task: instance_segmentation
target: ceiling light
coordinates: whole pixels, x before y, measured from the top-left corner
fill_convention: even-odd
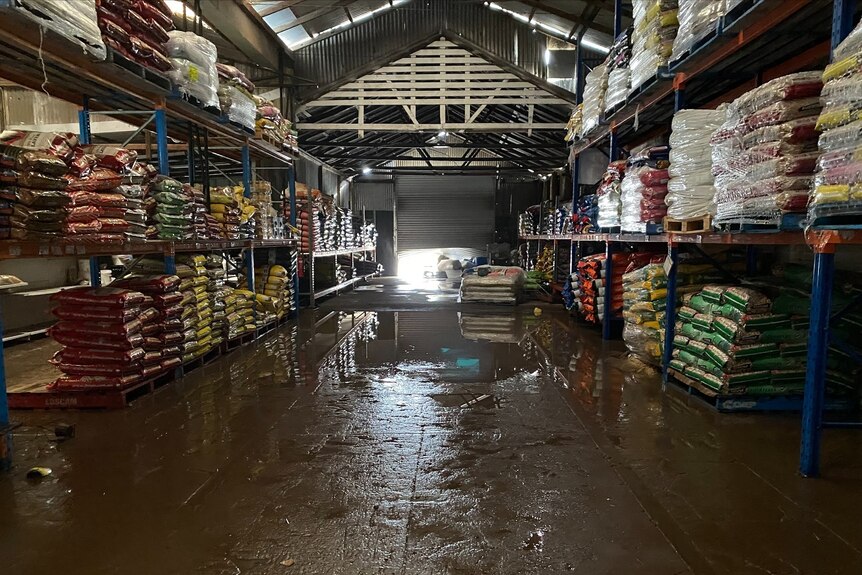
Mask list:
[[[439,131],[437,135],[438,139],[443,138],[448,135],[446,131]]]
[[[365,175],[371,174],[372,170],[370,167],[365,167],[363,168],[362,169],[362,173]]]
[[[544,51],[544,63],[546,66],[550,65],[551,57],[551,52],[547,47]]]
[[[586,38],[581,39],[581,43],[584,47],[593,49],[607,54],[610,50],[610,48],[601,44],[592,41]]]

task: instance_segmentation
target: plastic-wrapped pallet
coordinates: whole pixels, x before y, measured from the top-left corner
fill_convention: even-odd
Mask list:
[[[566,135],[563,139],[567,142],[573,141],[579,139],[583,131],[583,104],[578,104],[572,112],[566,126]]]
[[[97,21],[96,6],[95,0],[81,0],[57,2],[56,0],[17,0],[19,4],[24,8],[23,13],[35,20],[38,24],[52,30],[81,45],[85,51],[100,60],[104,60],[106,56],[106,50]]]
[[[801,72],[778,78],[744,94],[726,107],[726,120],[711,139],[715,184],[716,224],[751,224],[778,225],[784,214],[804,212],[817,158],[814,148],[816,136],[815,125],[821,107],[817,96],[822,86],[819,72]]]
[[[218,93],[219,81],[216,67],[217,53],[216,46],[208,40],[191,32],[171,31],[169,40],[165,44],[173,69],[168,74],[169,78],[175,83],[181,92],[197,99],[206,107],[219,108],[219,97]]]
[[[664,317],[666,308],[667,288],[667,278],[661,263],[653,263],[638,268],[623,275],[623,316],[625,321],[623,338],[630,353],[649,364],[660,365]]]
[[[725,13],[725,0],[679,0],[678,14],[679,28],[673,44],[673,51],[670,60],[676,60],[682,57],[700,40],[716,29],[718,21]]]
[[[671,54],[678,27],[677,12],[677,0],[632,0],[633,10],[634,27],[632,35],[631,86],[632,91],[636,90],[645,82],[656,74],[659,68],[666,65]]]
[[[725,117],[725,110],[707,110],[685,109],[675,113],[672,123],[672,132],[670,138],[669,172],[668,193],[665,199],[668,217],[681,220],[714,214],[715,210],[714,198],[715,192],[710,141],[714,132],[721,126]]]
[[[585,137],[591,133],[599,125],[603,110],[605,109],[605,94],[608,83],[608,73],[607,68],[603,63],[592,69],[586,76],[583,97],[583,120],[581,137]]]
[[[466,274],[461,282],[460,297],[462,303],[474,302],[480,303],[516,304],[522,290],[525,279],[525,274],[523,269],[519,267],[489,266],[481,266],[475,269],[476,273]]]
[[[659,224],[668,211],[664,200],[668,190],[668,149],[665,145],[648,148],[632,155],[627,164],[625,175],[621,184],[621,214],[620,223],[622,231],[638,232],[642,233],[647,231],[647,224]]]
[[[251,130],[255,128],[257,109],[252,98],[242,89],[231,84],[221,83],[218,87],[218,99],[222,112],[229,120],[239,124]]]
[[[690,379],[721,393],[754,395],[799,394],[803,391],[805,379],[805,356],[797,352],[806,345],[806,332],[793,328],[788,315],[773,313],[771,300],[761,292],[750,288],[707,285],[699,292],[684,296],[683,305],[678,312],[670,368]]]
[[[621,197],[621,182],[625,176],[626,160],[619,160],[610,163],[598,186],[597,193],[597,201],[598,209],[597,224],[599,228],[614,228],[620,226]]]
[[[625,102],[630,89],[631,72],[630,68],[631,52],[630,36],[629,32],[624,32],[615,42],[606,60],[608,72],[607,88],[605,94],[604,110],[608,111]]]
[[[809,221],[815,223],[830,222],[844,224],[855,224],[862,221],[862,165],[859,150],[862,146],[862,23],[860,23],[842,43],[834,49],[832,62],[825,70],[822,77],[824,84],[821,96],[823,110],[816,125],[822,132],[819,139],[819,154],[816,177],[809,204]]]

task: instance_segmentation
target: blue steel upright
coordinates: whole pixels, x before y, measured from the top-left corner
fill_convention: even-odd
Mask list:
[[[167,135],[167,121],[166,112],[163,107],[159,107],[155,111],[154,115],[156,128],[156,134],[159,169],[159,173],[166,176],[170,175],[169,157]]]
[[[674,243],[668,243],[668,256],[671,264],[670,271],[667,275],[667,289],[665,319],[665,329],[662,353],[662,374],[663,380],[666,384],[668,380],[668,370],[670,361],[672,357],[672,347],[675,329],[676,311],[676,297],[678,258],[679,247]]]
[[[251,163],[250,150],[248,144],[246,144],[241,147],[242,172],[243,192],[244,196],[248,198],[251,197],[251,169],[252,171]]]
[[[90,115],[89,106],[89,98],[85,96],[83,101],[82,108],[78,111],[79,127],[79,139],[80,143],[85,145],[90,143],[91,135]]]
[[[841,41],[845,39],[853,29],[856,4],[856,0],[834,0],[831,45],[833,51]]]
[[[12,437],[11,432],[7,431],[10,424],[6,382],[5,361],[2,337],[0,337],[0,471],[9,469],[11,467],[12,455]],[[0,334],[3,333],[2,313],[0,313]]]
[[[815,477],[819,475],[823,405],[825,397],[825,380],[829,341],[829,327],[834,270],[834,253],[819,252],[815,254],[811,301],[810,322],[808,342],[806,379],[803,402],[800,471],[805,477]]]

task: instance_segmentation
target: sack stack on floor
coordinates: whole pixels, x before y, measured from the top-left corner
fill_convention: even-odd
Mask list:
[[[805,213],[817,158],[815,125],[821,108],[818,96],[822,85],[820,72],[801,72],[775,79],[741,96],[727,106],[725,122],[711,139],[716,192],[716,215],[714,222],[718,224],[750,224],[779,225],[784,213]]]
[[[678,220],[692,219],[715,214],[715,192],[710,143],[713,134],[723,123],[725,115],[724,110],[707,110],[686,109],[676,112],[673,118],[670,141],[668,194],[665,198],[668,217]]]
[[[63,373],[50,387],[58,389],[84,389],[98,387],[122,388],[155,376],[178,365],[178,358],[163,354],[166,347],[161,336],[167,321],[155,306],[155,298],[133,290],[118,288],[96,288],[83,287],[64,290],[52,296],[51,300],[59,305],[52,312],[61,320],[49,330],[49,335],[64,347],[52,360]],[[166,289],[178,282],[178,277],[165,276],[156,281]],[[163,305],[170,307],[169,298]]]
[[[523,269],[519,267],[493,266],[481,266],[476,268],[476,274],[468,274],[463,277],[460,290],[460,302],[465,303],[483,303],[516,304],[521,293],[525,279],[525,274]]]
[[[171,10],[163,0],[140,0],[136,2],[121,0],[99,0],[97,8],[98,24],[105,44],[128,59],[146,67],[162,72],[169,72],[172,68],[165,44],[170,38],[169,33],[174,29]],[[80,4],[90,0],[79,0],[60,4]]]
[[[240,239],[239,227],[241,218],[241,211],[238,203],[231,189],[229,188],[217,188],[210,191],[210,214],[221,226],[221,233],[223,238],[229,240],[235,240]]]
[[[620,226],[621,199],[621,183],[624,177],[626,169],[626,160],[619,160],[610,163],[599,184],[597,191],[597,198],[598,210],[597,223],[599,228],[616,228]]]
[[[148,275],[145,271],[144,275],[137,275],[114,281],[109,287],[140,291],[153,300],[152,306],[159,314],[158,322],[146,325],[142,328],[141,333],[144,337],[143,347],[147,354],[145,363],[153,363],[159,356],[163,360],[170,360],[170,367],[177,367],[180,363],[181,349],[179,345],[182,340],[182,322],[180,318],[182,311],[182,295],[179,290],[181,280],[178,276],[155,273]],[[150,268],[158,269],[159,262],[151,260]]]
[[[256,326],[254,318],[255,294],[247,289],[234,289],[232,293],[226,297],[226,318],[228,325],[228,332],[227,337],[231,339],[255,330]]]
[[[862,144],[862,116],[859,112],[862,104],[862,23],[833,51],[832,62],[825,71],[822,77],[824,84],[821,96],[823,111],[818,120],[818,127],[820,131],[818,169],[809,204],[809,221],[816,224],[820,218],[838,217],[831,223],[858,224],[862,219],[862,162],[858,151]]]
[[[213,347],[220,345],[223,341],[227,331],[226,308],[226,298],[234,290],[225,285],[225,266],[223,256],[215,254],[207,254],[205,263],[206,273],[208,279],[207,290],[212,317],[212,343]]]
[[[213,312],[210,302],[208,271],[206,267],[207,256],[198,254],[181,256],[177,258],[177,274],[182,278],[183,298],[183,362],[189,362],[209,352],[213,347]]]
[[[292,280],[287,269],[279,264],[270,266],[258,267],[254,269],[255,299],[255,321],[258,326],[264,325],[276,319],[281,319],[290,308],[292,300]],[[245,276],[240,276],[240,284],[245,285],[246,280]]]
[[[638,268],[623,275],[623,317],[625,321],[623,334],[623,338],[630,353],[647,363],[660,366],[663,340],[667,292],[667,278],[661,262],[656,262]]]
[[[620,226],[623,231],[645,233],[648,224],[661,224],[667,212],[665,201],[668,189],[667,185],[669,178],[668,169],[668,146],[656,146],[634,153],[627,163],[625,175],[621,183],[621,209]]]
[[[806,332],[793,328],[789,315],[773,313],[771,300],[761,292],[750,288],[709,285],[699,292],[684,296],[675,327],[671,368],[720,393],[758,395],[803,393],[805,379]]]

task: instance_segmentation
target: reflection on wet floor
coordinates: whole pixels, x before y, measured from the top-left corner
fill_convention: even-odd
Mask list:
[[[855,527],[862,503],[857,436],[829,435],[826,460],[838,464],[828,480],[810,482],[794,476],[798,422],[795,416],[730,416],[716,414],[685,396],[661,389],[655,373],[628,362],[619,343],[607,344],[559,314],[532,315],[508,309],[501,314],[443,311],[318,312],[250,347],[243,348],[123,411],[103,413],[17,413],[24,426],[16,438],[16,472],[0,478],[0,551],[7,560],[3,573],[333,573],[345,574],[620,573],[860,573],[862,536]],[[63,443],[52,442],[50,430],[58,420],[77,425],[77,438]],[[27,482],[23,470],[38,463],[55,472],[39,482]]]

